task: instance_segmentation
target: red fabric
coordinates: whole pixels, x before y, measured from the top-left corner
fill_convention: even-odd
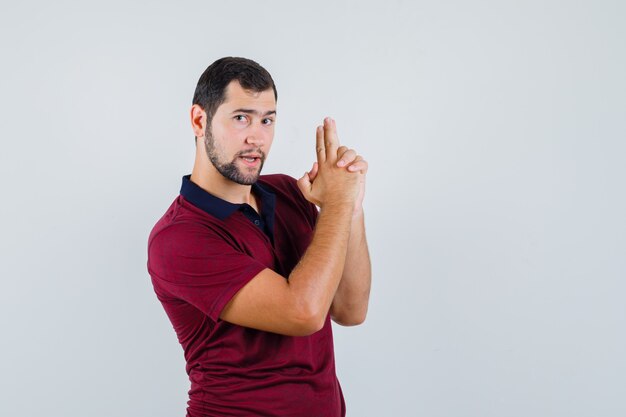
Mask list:
[[[187,412],[187,416],[323,416],[336,417],[345,415],[345,405],[335,370],[331,324],[328,316],[322,330],[308,337],[290,337],[234,325],[219,319],[221,311],[235,293],[264,268],[270,268],[287,277],[310,243],[317,214],[316,208],[302,197],[293,178],[283,175],[270,175],[259,178],[260,185],[276,195],[274,246],[264,233],[238,210],[222,221],[198,208],[179,195],[151,232],[148,247],[148,268],[156,294],[170,319],[184,351],[191,386]]]

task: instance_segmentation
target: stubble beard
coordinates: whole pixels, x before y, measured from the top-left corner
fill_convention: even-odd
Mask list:
[[[258,179],[262,170],[266,155],[264,152],[259,149],[253,150],[256,154],[260,155],[260,164],[258,170],[255,172],[247,174],[241,171],[237,166],[236,162],[240,157],[253,152],[250,150],[237,153],[232,161],[228,162],[221,161],[219,153],[215,145],[215,141],[208,127],[205,131],[205,139],[204,141],[206,153],[211,162],[221,175],[230,180],[238,184],[245,185],[253,185]]]

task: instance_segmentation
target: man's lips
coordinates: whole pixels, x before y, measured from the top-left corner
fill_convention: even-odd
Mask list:
[[[243,155],[239,156],[240,160],[241,158],[245,164],[252,167],[257,165],[259,164],[261,160],[261,155],[249,154],[247,155]]]

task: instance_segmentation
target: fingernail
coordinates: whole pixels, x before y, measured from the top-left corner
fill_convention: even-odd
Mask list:
[[[345,161],[344,160],[340,160],[338,163],[338,164],[339,167],[343,167],[345,165]]]

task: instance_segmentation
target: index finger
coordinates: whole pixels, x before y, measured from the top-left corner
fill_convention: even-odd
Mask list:
[[[316,131],[316,154],[318,163],[323,163],[326,159],[326,153],[324,139],[324,130],[323,126],[317,126]]]
[[[332,161],[336,160],[337,156],[337,150],[339,146],[339,142],[338,137],[336,131],[336,127],[335,123],[333,119],[328,116],[324,121],[324,139],[326,151],[326,159],[330,159]]]

